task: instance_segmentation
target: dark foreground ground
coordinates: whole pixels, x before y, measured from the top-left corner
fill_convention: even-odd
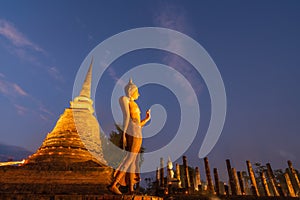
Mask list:
[[[231,197],[223,196],[219,197],[213,196],[195,195],[176,195],[178,196],[166,197],[165,196],[164,200],[240,200],[238,199],[247,200],[300,200],[300,198],[284,197],[265,197],[247,196],[229,196]]]
[[[219,197],[214,196],[194,195],[180,195],[172,196],[158,197],[154,196],[134,195],[75,195],[77,194],[71,195],[62,194],[60,195],[54,195],[32,194],[0,194],[0,200],[240,200],[238,199],[247,200],[300,200],[300,198],[282,197],[263,197],[247,196],[243,196],[225,197],[227,196]]]

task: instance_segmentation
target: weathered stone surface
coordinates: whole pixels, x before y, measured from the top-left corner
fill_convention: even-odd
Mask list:
[[[205,157],[204,160],[205,169],[207,181],[208,185],[207,184],[207,189],[210,194],[214,194],[214,188],[210,172],[209,162],[208,161],[208,157]]]
[[[249,175],[251,183],[251,187],[253,194],[253,195],[258,196],[260,196],[257,186],[257,185],[253,169],[251,164],[249,160],[246,161],[246,162]]]
[[[25,167],[27,166],[22,167],[12,166],[8,166],[6,167],[1,167],[0,169],[1,179],[1,183],[23,183],[52,184],[56,183],[69,184],[100,184],[104,183],[109,184],[110,179],[111,175],[112,169],[108,167],[92,167],[88,168],[86,167],[81,170],[78,167],[78,170],[69,170],[65,169],[57,170],[44,170],[32,169]]]
[[[92,105],[93,101],[90,98],[90,92],[92,65],[91,65],[80,94],[71,104],[70,108],[66,108],[64,112],[60,117],[53,130],[49,133],[39,149],[32,155],[28,157],[22,165],[18,166],[6,166],[0,167],[0,196],[12,194],[38,194],[103,194],[108,193],[107,186],[111,183],[112,177],[112,168],[105,166],[106,162],[103,158],[100,136],[100,130],[98,122],[93,113]]]
[[[64,112],[58,120],[53,130],[49,133],[41,146],[36,153],[32,155],[25,161],[24,165],[35,165],[33,164],[52,166],[59,166],[63,167],[71,165],[74,163],[79,163],[91,161],[103,166],[107,163],[106,162],[103,157],[102,147],[100,137],[100,130],[98,121],[93,114],[94,110],[92,108],[93,101],[90,97],[90,92],[92,76],[92,63],[91,63],[81,90],[80,95],[71,102],[70,108],[66,108]]]
[[[36,153],[32,155],[25,161],[25,165],[30,165],[35,164],[53,166],[51,165],[60,166],[67,166],[73,163],[85,162],[90,160],[103,166],[106,162],[103,158],[101,146],[99,127],[98,123],[96,119],[92,114],[87,111],[77,111],[73,109],[67,108],[63,114],[59,119],[54,129],[49,133],[41,146]],[[82,129],[80,135],[78,129]],[[81,123],[80,119],[85,120]]]
[[[140,195],[90,195],[75,195],[77,194],[69,195],[61,194],[55,195],[35,194],[21,194],[23,195],[17,194],[12,194],[10,195],[3,195],[1,196],[1,200],[163,200],[163,198],[161,197],[146,196]]]

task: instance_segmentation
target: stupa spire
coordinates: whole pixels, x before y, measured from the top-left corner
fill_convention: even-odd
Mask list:
[[[45,163],[48,165],[61,165],[91,161],[102,165],[106,163],[103,156],[100,134],[100,128],[97,120],[94,115],[93,102],[91,98],[91,91],[92,71],[93,59],[92,59],[79,96],[75,97],[73,101],[70,102],[70,108],[66,108],[63,114],[61,115],[54,128],[47,136],[42,145],[35,154],[33,154],[30,158],[26,160],[26,164],[32,164],[36,163],[38,164]]]
[[[93,57],[92,59],[87,73],[81,90],[79,96],[75,97],[73,101],[70,102],[70,108],[75,109],[87,109],[92,113],[94,113],[93,105],[93,101],[91,98],[91,91],[92,75],[93,61]]]
[[[93,59],[94,58],[92,58],[88,71],[86,75],[84,83],[83,83],[81,91],[79,96],[83,96],[89,98],[91,97],[91,87],[92,75]]]

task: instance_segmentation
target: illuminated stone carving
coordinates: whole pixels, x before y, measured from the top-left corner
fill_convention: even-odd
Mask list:
[[[64,112],[59,118],[53,130],[47,136],[38,150],[32,155],[27,158],[24,163],[18,166],[4,166],[0,167],[0,194],[25,194],[57,194],[102,194],[109,193],[107,186],[111,183],[113,170],[111,167],[106,166],[106,162],[103,157],[100,135],[100,130],[98,122],[94,115],[93,102],[90,97],[90,93],[92,74],[92,63],[91,63],[80,93],[70,104],[70,108],[66,108]]]
[[[126,96],[122,96],[119,100],[120,104],[123,114],[123,146],[128,152],[125,157],[114,174],[114,181],[109,189],[116,194],[122,194],[119,190],[117,186],[118,184],[123,185],[129,185],[129,191],[131,194],[134,190],[134,184],[140,181],[139,170],[139,155],[141,147],[142,141],[142,128],[151,118],[149,109],[146,113],[146,118],[142,120],[140,118],[140,110],[135,100],[137,100],[139,96],[138,88],[130,79],[129,83],[125,86],[125,90]]]
[[[84,82],[79,96],[74,99],[74,101],[70,102],[70,108],[66,108],[63,114],[61,115],[54,128],[47,136],[38,151],[29,158],[25,163],[26,164],[42,163],[49,165],[53,164],[58,165],[68,165],[72,163],[92,161],[101,165],[105,165],[106,161],[104,160],[101,145],[100,134],[100,130],[98,122],[94,115],[93,102],[90,97],[90,93],[92,74],[92,63],[91,63]]]

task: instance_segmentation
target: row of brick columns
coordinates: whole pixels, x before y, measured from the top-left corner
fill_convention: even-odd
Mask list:
[[[266,163],[266,171],[262,170],[259,175],[260,175],[259,180],[261,185],[261,189],[259,189],[257,183],[257,179],[253,170],[252,165],[248,159],[246,163],[250,185],[246,179],[245,181],[246,172],[237,171],[236,169],[232,167],[229,159],[226,160],[227,171],[229,179],[229,185],[227,186],[224,182],[224,188],[220,183],[218,172],[217,168],[213,168],[213,175],[215,184],[213,184],[213,180],[211,174],[208,158],[206,156],[204,159],[204,166],[207,186],[205,192],[210,194],[223,195],[225,194],[234,196],[239,195],[270,196],[284,196],[297,197],[300,191],[300,187],[299,178],[295,169],[294,169],[291,161],[288,161],[289,173],[285,172],[284,175],[284,183],[286,186],[286,191],[284,192],[280,183],[276,180],[272,169],[270,163]],[[183,163],[182,168],[183,166],[182,172],[180,169],[180,165],[176,163],[175,172],[175,176],[178,181],[178,188],[184,188],[187,193],[192,193],[196,191],[200,191],[204,192],[202,189],[202,185],[199,167],[196,167],[192,175],[189,174],[189,169],[187,157],[183,155],[182,159]],[[160,168],[157,170],[156,177],[159,188],[167,188],[167,183],[164,179],[164,162],[162,157],[160,163]],[[222,193],[220,186],[223,187]],[[182,186],[181,184],[183,180],[184,184]]]

